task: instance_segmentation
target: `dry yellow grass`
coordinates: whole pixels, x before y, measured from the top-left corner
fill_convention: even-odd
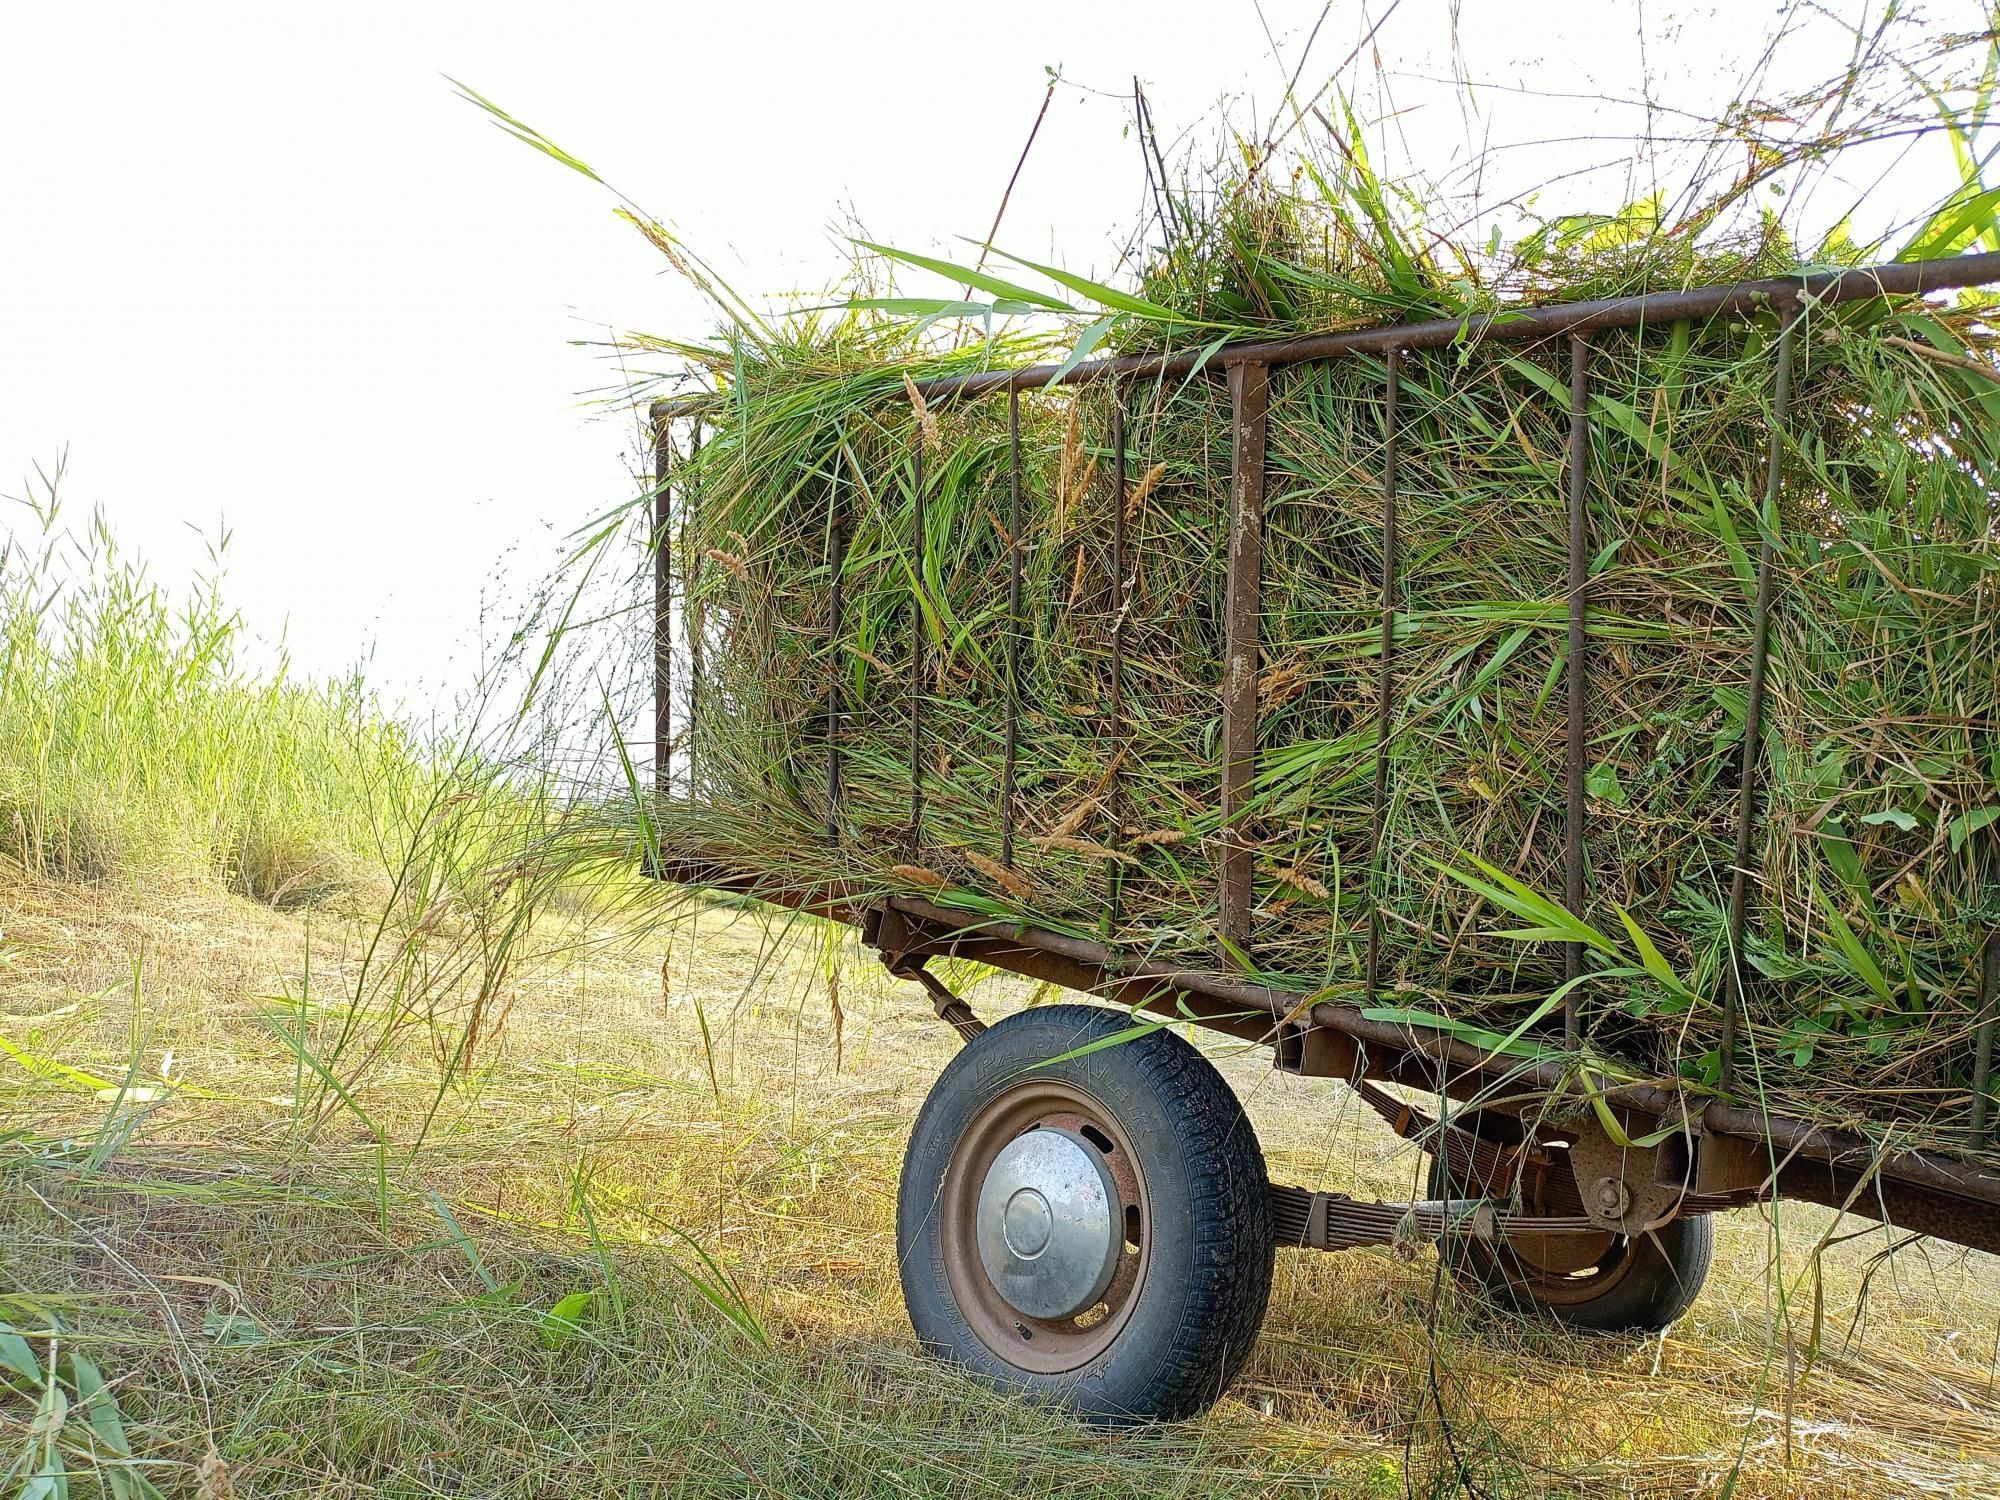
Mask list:
[[[0,1320],[88,1354],[112,1383],[134,1459],[69,1443],[71,1494],[89,1494],[96,1472],[145,1474],[163,1493],[246,1494],[1560,1494],[1753,1496],[2000,1493],[2000,1263],[1933,1243],[1878,1261],[1888,1237],[1864,1224],[1808,1263],[1831,1217],[1816,1208],[1729,1217],[1707,1296],[1664,1340],[1588,1341],[1498,1315],[1438,1277],[1430,1254],[1282,1255],[1266,1334],[1238,1386],[1212,1415],[1174,1429],[1112,1438],[987,1393],[917,1356],[900,1307],[893,1253],[893,1188],[907,1124],[955,1041],[917,995],[814,927],[778,939],[740,912],[708,906],[661,946],[557,943],[513,979],[505,1020],[460,1086],[438,1093],[435,1037],[421,1019],[346,1004],[366,934],[336,917],[278,913],[200,885],[92,889],[12,878],[0,883],[0,1036],[27,1058],[0,1058]],[[1338,1086],[1271,1074],[1265,1055],[1200,1039],[1248,1102],[1280,1179],[1392,1196],[1408,1193],[1421,1164]],[[382,1041],[339,1077],[353,1108],[322,1086],[281,1034],[302,1015],[318,1058],[343,1026]],[[0,1472],[38,1440],[29,1394],[0,1395]],[[1032,1001],[1029,986],[994,977],[970,992],[987,1015]],[[845,1041],[837,1068],[825,973],[839,962]],[[1817,1355],[1809,1358],[1816,1268],[1823,1300]],[[596,1294],[566,1322],[550,1314],[576,1292]],[[126,1086],[115,1106],[79,1073]],[[1779,1287],[1792,1307],[1791,1338],[1775,1319]]]

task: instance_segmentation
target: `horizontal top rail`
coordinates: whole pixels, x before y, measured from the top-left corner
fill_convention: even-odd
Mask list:
[[[1185,376],[1206,363],[1222,369],[1234,364],[1288,365],[1356,354],[1432,348],[1480,338],[1532,341],[1611,328],[1760,311],[1784,299],[1806,297],[1821,303],[1849,302],[1885,295],[1910,295],[2000,283],[2000,251],[1745,281],[1545,306],[1520,305],[1460,316],[1222,345],[1219,349],[1135,354],[1082,362],[1068,368],[1047,364],[926,378],[913,383],[925,400],[1087,383],[1104,378],[1153,378]],[[657,399],[649,409],[655,423],[713,408],[713,395]]]

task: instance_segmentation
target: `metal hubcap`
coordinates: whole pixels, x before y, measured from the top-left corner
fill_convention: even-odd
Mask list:
[[[999,1152],[984,1176],[975,1211],[977,1251],[986,1274],[1007,1304],[1026,1316],[1039,1319],[1070,1318],[1093,1306],[1110,1283],[1122,1248],[1122,1205],[1106,1163],[1091,1145],[1065,1128],[1040,1128],[1014,1139]]]
[[[979,1342],[1004,1364],[1025,1372],[1054,1376],[1079,1369],[1111,1348],[1136,1313],[1151,1265],[1151,1199],[1132,1141],[1113,1115],[1094,1095],[1064,1079],[1024,1079],[993,1098],[965,1124],[939,1192],[940,1249],[953,1300]]]

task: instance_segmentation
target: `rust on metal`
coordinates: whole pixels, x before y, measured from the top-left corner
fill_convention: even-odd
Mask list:
[[[666,862],[662,879],[734,891],[867,928],[885,906],[904,925],[894,947],[899,954],[969,958],[1120,1003],[1185,1017],[1248,1041],[1270,1042],[1279,1019],[1297,1014],[1302,997],[1234,975],[1185,968],[1163,960],[1126,961],[1102,943],[1015,923],[987,923],[915,895],[881,897],[862,885],[794,889],[711,862]],[[1876,1214],[1886,1200],[1897,1223],[2000,1253],[2000,1169],[1917,1150],[1889,1150],[1859,1134],[1816,1126],[1715,1100],[1690,1121],[1702,1133],[1748,1141],[1789,1162],[1779,1180],[1780,1192],[1864,1215]],[[1496,1059],[1487,1048],[1433,1030],[1369,1017],[1356,1007],[1324,1000],[1311,1006],[1308,1020],[1365,1043],[1373,1075],[1423,1088],[1444,1080],[1452,1099],[1491,1098],[1496,1089],[1515,1097],[1563,1093],[1575,1085],[1572,1067],[1558,1060]],[[1659,1119],[1685,1119],[1687,1102],[1681,1093],[1646,1082],[1612,1086],[1599,1096],[1608,1106]],[[1867,1178],[1868,1192],[1854,1195],[1856,1176]]]
[[[1970,1134],[1975,1148],[1987,1145],[1989,1129],[1988,1112],[1992,1090],[1992,1065],[1996,1022],[2000,1022],[2000,926],[1988,932],[1983,948],[1982,974],[1979,1018],[1975,1035],[1975,1052],[1972,1083]]]
[[[1380,650],[1369,872],[1369,918],[1365,964],[1365,993],[1371,1004],[1376,997],[1380,978],[1381,940],[1381,890],[1386,823],[1388,764],[1393,699],[1396,597],[1399,568],[1399,535],[1397,480],[1399,432],[1398,415],[1401,351],[1393,347],[1385,353],[1383,492]]]
[[[672,789],[671,747],[672,735],[672,614],[671,479],[673,452],[670,415],[654,410],[654,591],[653,606],[655,762],[654,767],[654,791],[662,797],[670,796]]]
[[[1760,542],[1738,796],[1735,843],[1728,909],[1728,971],[1720,1046],[1721,1084],[1726,1091],[1734,1087],[1737,1041],[1746,1005],[1744,941],[1746,923],[1749,870],[1756,824],[1758,773],[1761,765],[1762,713],[1775,573],[1775,510],[1780,487],[1783,442],[1789,396],[1794,332],[1803,307],[1796,304],[1787,311],[1778,340],[1759,520]]]
[[[1239,526],[1253,485],[1258,541],[1262,520],[1264,431],[1270,366],[1366,354],[1389,357],[1390,439],[1385,487],[1383,690],[1377,713],[1387,713],[1394,644],[1394,363],[1407,351],[1484,340],[1572,339],[1571,559],[1571,766],[1580,763],[1585,599],[1587,414],[1583,338],[1595,330],[1782,311],[1764,473],[1758,565],[1729,909],[1731,983],[1725,988],[1722,1051],[1725,1086],[1733,1082],[1745,1008],[1743,948],[1755,832],[1775,569],[1772,520],[1779,494],[1796,321],[1806,300],[1828,304],[2000,282],[2000,252],[1933,260],[1222,346],[917,381],[926,399],[1008,392],[1011,455],[1006,748],[1003,788],[1003,854],[1011,864],[1016,819],[1015,752],[1019,731],[1023,523],[1018,402],[1022,390],[1124,377],[1172,377],[1218,366],[1228,374],[1232,403],[1232,492],[1223,727],[1223,936],[1248,927],[1251,851],[1239,822],[1256,754],[1257,613],[1253,572],[1248,613],[1240,612]],[[1522,1097],[1562,1095],[1575,1081],[1558,1059],[1498,1062],[1476,1045],[1429,1029],[1371,1017],[1358,1007],[1303,997],[1249,981],[1226,950],[1214,971],[1124,956],[1109,945],[1016,923],[988,923],[914,895],[888,896],[839,882],[799,892],[707,863],[660,863],[661,878],[738,890],[851,923],[894,913],[907,931],[898,951],[913,963],[932,956],[970,957],[1117,1001],[1190,1017],[1242,1039],[1268,1042],[1302,1026],[1347,1039],[1340,1055],[1360,1060],[1368,1078],[1435,1089],[1456,1100],[1484,1100],[1498,1087]],[[1702,1107],[1676,1089],[1632,1082],[1605,1090],[1601,1101],[1631,1117],[1627,1128],[1680,1123],[1702,1147],[1698,1169],[1716,1142],[1729,1142],[1741,1178],[1768,1164],[1766,1187],[2000,1252],[2000,1169],[1917,1150],[1890,1150],[1860,1135],[1781,1118],[1716,1098]],[[656,790],[672,795],[672,418],[713,409],[714,396],[654,403]],[[1975,1147],[1989,1143],[1993,1103],[1992,1046],[2000,1012],[2000,932],[1986,939],[1976,1020],[1971,1132]],[[829,817],[838,832],[842,585],[847,519],[836,502],[828,520],[832,624],[827,705]],[[1128,561],[1123,557],[1126,492],[1123,409],[1114,412],[1113,739],[1126,735],[1122,680]],[[921,808],[920,709],[912,703],[912,837]],[[1249,475],[1241,423],[1254,386],[1258,461]],[[1378,980],[1379,914],[1371,911],[1369,992]],[[1376,859],[1381,852],[1384,791],[1377,791]],[[1569,820],[1581,846],[1581,811]]]
[[[698,586],[703,560],[698,550],[686,557],[687,581],[682,593],[682,630],[688,657],[689,677],[684,756],[688,797],[697,797],[698,763],[697,759],[704,681],[703,636],[697,610]],[[685,528],[697,535],[700,498],[699,461],[702,444],[703,419],[696,417],[691,424],[688,455],[692,476],[683,480],[682,501]]]
[[[843,790],[839,732],[842,715],[842,666],[844,623],[844,580],[848,521],[843,487],[836,478],[830,500],[828,523],[829,623],[825,720],[827,747],[827,837],[837,843],[841,836]]]
[[[1589,435],[1587,341],[1575,334],[1570,339],[1570,428],[1568,462],[1568,623],[1566,672],[1567,714],[1565,753],[1565,894],[1568,911],[1581,918],[1585,895],[1585,849],[1584,845],[1587,671],[1586,602],[1588,527],[1586,492]],[[1565,979],[1571,986],[1564,994],[1565,1045],[1573,1049],[1580,1043],[1578,980],[1582,972],[1583,948],[1579,941],[1564,944]]]
[[[1012,868],[1017,814],[1016,787],[1020,705],[1021,605],[1023,578],[1023,542],[1022,463],[1019,418],[1019,391],[1008,391],[1009,470],[1008,573],[1005,666],[1006,688],[1001,806],[1001,865]]]
[[[2000,251],[1980,253],[1546,306],[1522,306],[1468,315],[1166,353],[1119,356],[1070,366],[1047,364],[914,381],[925,399],[975,396],[1005,390],[1011,392],[1118,377],[1137,379],[1181,377],[1218,364],[1283,365],[1399,349],[1407,351],[1491,340],[1531,342],[1613,328],[1763,312],[1805,298],[1823,306],[1887,295],[1909,295],[2000,282]],[[654,404],[656,410],[695,412],[716,398],[699,396]]]
[[[1114,383],[1111,422],[1113,483],[1111,537],[1111,623],[1108,698],[1110,757],[1106,791],[1110,828],[1107,843],[1114,850],[1123,850],[1125,821],[1121,767],[1128,747],[1123,701],[1124,647],[1127,611],[1127,528],[1128,478],[1123,389]],[[1112,861],[1106,935],[1116,933],[1122,921],[1123,861]]]
[[[927,960],[920,957],[915,959],[901,958],[886,962],[886,966],[891,974],[917,982],[932,1002],[934,1013],[957,1033],[963,1042],[970,1042],[988,1029],[967,1003],[926,968]]]
[[[1280,1247],[1340,1251],[1379,1245],[1401,1245],[1459,1237],[1486,1243],[1512,1242],[1524,1236],[1573,1236],[1601,1239],[1604,1232],[1586,1216],[1540,1214],[1516,1210],[1505,1198],[1467,1197],[1399,1203],[1362,1200],[1342,1194],[1274,1184],[1270,1189],[1276,1242]]]
[[[916,863],[921,850],[924,789],[923,766],[923,704],[927,686],[926,624],[923,607],[926,583],[926,520],[923,428],[920,421],[914,430],[912,460],[912,578],[910,602],[911,642],[909,695],[910,729],[910,804],[908,851],[911,862]]]
[[[1232,476],[1228,516],[1225,645],[1221,690],[1222,748],[1219,960],[1224,967],[1238,966],[1249,941],[1253,854],[1246,808],[1253,779],[1258,740],[1257,692],[1260,663],[1261,555],[1270,372],[1265,365],[1239,362],[1228,367],[1231,426]]]

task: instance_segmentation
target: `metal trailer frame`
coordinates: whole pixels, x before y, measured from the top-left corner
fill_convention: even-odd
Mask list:
[[[1588,335],[1599,330],[1775,314],[1779,319],[1761,497],[1768,508],[1778,495],[1796,321],[1807,307],[2000,283],[2000,253],[1985,253],[1260,341],[915,381],[927,402],[1004,393],[1009,403],[1010,498],[1006,732],[1002,801],[1002,864],[1011,864],[1015,830],[1014,761],[1019,729],[1021,471],[1018,404],[1024,390],[1216,373],[1228,383],[1232,444],[1221,700],[1219,952],[1213,969],[1129,959],[1102,944],[1019,924],[978,921],[919,896],[830,886],[782,887],[711,862],[660,862],[650,873],[672,881],[746,894],[856,925],[894,973],[922,982],[943,1018],[969,1039],[983,1029],[969,1008],[922,967],[932,957],[965,957],[1120,1003],[1173,1014],[1274,1049],[1280,1069],[1345,1079],[1402,1134],[1443,1150],[1454,1131],[1374,1086],[1380,1079],[1461,1101],[1572,1100],[1581,1123],[1556,1130],[1576,1150],[1604,1153],[1608,1141],[1580,1104],[1587,1095],[1604,1103],[1631,1142],[1663,1135],[1656,1145],[1613,1145],[1598,1185],[1622,1189],[1582,1208],[1593,1226],[1637,1234],[1675,1217],[1773,1196],[1801,1198],[2000,1254],[2000,1169],[1792,1120],[1650,1083],[1601,1088],[1560,1062],[1505,1062],[1450,1036],[1367,1018],[1359,1008],[1279,991],[1242,977],[1236,955],[1251,945],[1251,853],[1240,810],[1258,748],[1259,603],[1269,372],[1271,367],[1362,354],[1381,356],[1386,367],[1382,622],[1370,880],[1380,879],[1394,688],[1397,567],[1396,398],[1400,358],[1409,352],[1474,341],[1567,342],[1570,358],[1565,896],[1572,909],[1582,904],[1586,864],[1587,524],[1584,504],[1589,438]],[[654,401],[656,794],[673,796],[671,495],[675,421],[701,418],[714,397]],[[1728,922],[1732,948],[1741,950],[1759,807],[1763,691],[1774,589],[1773,549],[1767,535],[1759,554]],[[1275,1188],[1293,1242],[1332,1248],[1369,1241],[1372,1205]],[[1990,1147],[1991,1057],[2000,1004],[2000,929],[1984,943],[1968,1145]],[[1108,735],[1121,744],[1126,468],[1122,401],[1112,410],[1114,599]],[[922,702],[929,670],[919,634],[911,665],[912,763],[910,857],[920,848],[924,798]],[[1735,965],[1723,997],[1723,1088],[1735,1082],[1744,979]],[[828,692],[828,789],[836,838],[841,793],[837,682]],[[837,506],[829,528],[831,610],[838,633],[846,526]],[[1364,981],[1370,999],[1380,978],[1380,912],[1370,912]],[[917,548],[922,548],[922,444],[916,444]],[[1574,992],[1563,1014],[1566,1043],[1579,1039]],[[1581,972],[1581,949],[1570,944],[1564,962],[1571,977]]]

